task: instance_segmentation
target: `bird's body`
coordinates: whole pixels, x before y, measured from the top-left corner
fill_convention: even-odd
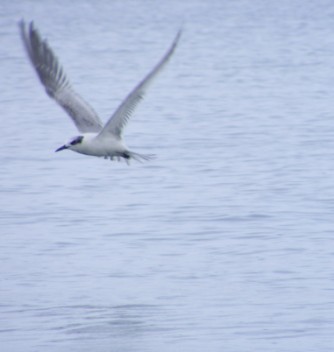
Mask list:
[[[120,105],[104,126],[94,109],[73,90],[67,77],[57,58],[45,40],[42,39],[32,23],[32,21],[27,29],[25,22],[21,20],[20,24],[21,36],[29,58],[41,82],[44,86],[48,95],[52,98],[69,114],[81,135],[74,137],[68,142],[56,150],[57,151],[68,149],[78,153],[112,160],[116,158],[117,160],[124,159],[128,162],[130,159],[143,160],[149,160],[153,155],[144,155],[129,151],[123,140],[122,135],[123,129],[129,119],[131,114],[144,95],[148,86],[169,60],[173,53],[177,45],[181,32],[178,33],[170,48],[162,59],[153,69],[133,90]]]
[[[112,157],[124,153],[127,149],[120,140],[115,140],[117,139],[110,137],[106,142],[103,138],[98,138],[98,134],[94,133],[86,133],[82,135],[83,139],[81,143],[78,143],[72,146],[72,150],[82,154],[101,157]]]
[[[70,144],[59,148],[60,150],[65,149],[70,149],[78,153],[91,156],[103,157],[107,159],[113,160],[116,156],[116,159],[123,158],[128,160],[133,153],[129,151],[122,141],[111,136],[106,140],[103,138],[98,138],[99,134],[97,133],[85,133],[81,135],[83,137],[80,143]],[[150,156],[146,156],[142,155],[143,158],[150,158]],[[77,137],[74,137],[74,141]]]

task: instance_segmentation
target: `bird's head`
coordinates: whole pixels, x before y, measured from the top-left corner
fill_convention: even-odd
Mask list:
[[[59,148],[54,152],[58,152],[62,150],[69,149],[73,149],[73,147],[77,145],[82,143],[84,137],[81,135],[79,136],[73,137],[70,141]]]

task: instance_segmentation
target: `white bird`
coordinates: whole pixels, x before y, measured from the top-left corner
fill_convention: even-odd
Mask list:
[[[19,24],[21,35],[27,54],[41,82],[44,86],[48,95],[52,98],[69,114],[80,133],[80,134],[56,150],[56,152],[67,149],[83,154],[92,156],[103,157],[111,160],[124,158],[127,162],[131,159],[135,159],[139,161],[152,159],[152,155],[144,155],[133,152],[128,149],[122,139],[122,132],[132,113],[144,95],[148,86],[169,60],[174,52],[180,37],[181,31],[178,32],[170,48],[159,62],[143,80],[136,86],[119,106],[104,126],[94,109],[82,98],[73,89],[63,69],[54,53],[48,44],[46,40],[43,40],[31,21],[28,27],[22,19]]]

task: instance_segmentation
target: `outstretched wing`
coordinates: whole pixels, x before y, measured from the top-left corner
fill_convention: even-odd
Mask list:
[[[106,124],[103,129],[100,133],[97,138],[103,138],[111,134],[116,137],[121,138],[122,131],[124,127],[128,121],[131,115],[139,103],[143,98],[147,88],[156,76],[163,68],[167,63],[171,57],[175,50],[181,35],[181,29],[177,34],[171,46],[165,55],[149,74],[144,78],[126,98],[117,109]]]
[[[77,128],[81,133],[90,132],[97,132],[101,131],[103,124],[98,116],[91,106],[87,103],[72,89],[69,81],[63,69],[59,63],[57,58],[48,44],[46,40],[43,40],[38,32],[35,28],[33,22],[29,23],[28,29],[23,19],[19,24],[21,35],[26,51],[31,62],[37,73],[40,80],[44,86],[48,95],[52,98],[69,114]]]

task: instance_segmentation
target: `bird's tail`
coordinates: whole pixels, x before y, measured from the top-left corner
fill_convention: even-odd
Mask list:
[[[137,161],[142,162],[151,160],[155,158],[155,155],[153,154],[141,154],[129,151],[126,153],[129,155],[130,159],[133,159]]]

